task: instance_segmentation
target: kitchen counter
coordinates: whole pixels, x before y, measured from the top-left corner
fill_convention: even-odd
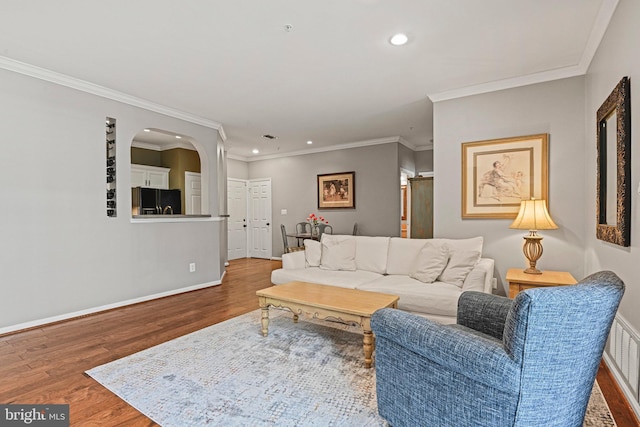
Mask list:
[[[147,214],[143,215],[134,215],[131,217],[135,219],[152,218],[211,218],[210,214],[205,215],[199,214],[201,215],[187,215],[175,214],[177,215],[169,214]]]
[[[187,222],[210,221],[221,221],[226,218],[218,217],[214,217],[210,214],[192,215],[186,215],[156,214],[149,214],[145,215],[133,215],[131,219],[131,223],[148,223],[171,222]]]

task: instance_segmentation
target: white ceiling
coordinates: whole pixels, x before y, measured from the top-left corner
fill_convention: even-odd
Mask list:
[[[261,157],[312,149],[321,150],[340,145],[400,138],[406,145],[419,149],[429,148],[433,133],[431,101],[582,74],[586,71],[618,0],[153,0],[1,0],[0,5],[0,66],[14,70],[24,63],[87,82],[222,125],[230,155],[253,160],[252,148],[259,148]],[[407,45],[395,48],[387,41],[395,32],[405,32],[410,37]],[[275,141],[262,138],[263,133],[279,136]]]

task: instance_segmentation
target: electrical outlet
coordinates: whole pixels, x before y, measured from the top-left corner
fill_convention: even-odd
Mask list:
[[[196,271],[196,263],[190,263],[189,266],[189,271],[192,273]]]

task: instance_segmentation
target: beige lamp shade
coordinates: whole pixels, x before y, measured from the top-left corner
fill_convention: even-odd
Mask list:
[[[550,216],[547,209],[545,200],[530,199],[532,200],[522,200],[518,215],[510,226],[510,228],[517,229],[533,230],[556,229],[558,228]]]
[[[522,200],[520,210],[516,218],[509,228],[529,230],[529,234],[524,237],[525,242],[523,246],[523,252],[528,261],[529,266],[523,272],[533,274],[541,274],[542,272],[536,268],[537,261],[541,256],[543,252],[543,248],[541,243],[542,237],[537,234],[537,230],[550,229],[557,229],[558,227],[551,218],[547,209],[545,200],[537,200],[533,199],[529,200]]]

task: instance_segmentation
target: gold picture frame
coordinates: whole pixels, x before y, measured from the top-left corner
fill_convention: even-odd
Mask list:
[[[532,135],[464,143],[462,145],[462,218],[515,218],[519,210],[521,200],[527,200],[531,198],[548,200],[548,134]]]
[[[355,209],[355,172],[348,172],[328,174],[317,175],[317,187],[318,209],[335,209],[340,208]]]

